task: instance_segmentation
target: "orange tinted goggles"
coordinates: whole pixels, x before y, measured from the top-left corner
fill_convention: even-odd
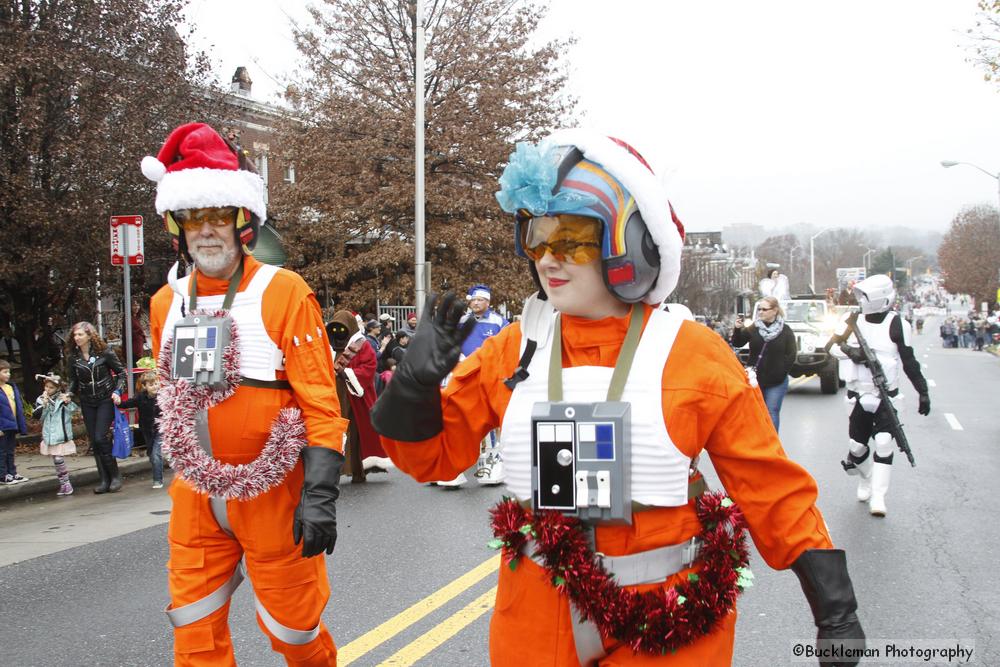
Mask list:
[[[182,209],[169,212],[176,224],[186,231],[199,231],[206,221],[213,227],[223,227],[236,223],[239,211],[239,207],[212,207],[197,209]]]
[[[575,264],[587,264],[601,257],[603,223],[596,219],[578,215],[562,214],[554,216],[540,216],[523,219],[518,222],[521,246],[528,258],[534,261],[540,260],[546,253],[550,253],[557,261]]]

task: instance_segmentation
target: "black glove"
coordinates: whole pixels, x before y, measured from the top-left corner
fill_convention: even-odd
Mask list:
[[[300,501],[295,511],[292,529],[295,544],[303,543],[302,555],[306,558],[325,552],[329,555],[333,552],[337,537],[336,510],[335,502],[339,496],[339,481],[345,457],[337,451],[323,447],[307,446],[301,452],[304,471],[304,477]]]
[[[850,578],[847,570],[845,551],[837,549],[809,549],[802,553],[790,567],[798,576],[803,591],[811,608],[817,628],[817,648],[821,655],[833,647],[843,646],[861,653],[865,646],[865,635],[856,614],[857,604]],[[851,667],[858,664],[860,658],[846,658],[838,662],[820,662],[825,666],[829,665]]]
[[[929,393],[928,395],[926,392],[919,395],[919,402],[918,413],[925,416],[929,415],[931,407]]]
[[[852,362],[863,365],[867,363],[867,359],[862,349],[858,347],[854,347],[841,343],[839,346],[840,349]]]
[[[459,361],[462,343],[475,326],[475,318],[471,317],[463,324],[461,319],[465,312],[465,304],[449,291],[439,300],[437,296],[432,297],[426,306],[414,335],[390,382],[377,400],[371,411],[371,421],[377,433],[396,440],[414,442],[425,440],[439,434],[443,428],[440,385]]]

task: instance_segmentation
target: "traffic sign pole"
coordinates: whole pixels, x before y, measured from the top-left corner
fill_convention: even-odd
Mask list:
[[[139,215],[123,215],[119,216],[111,216],[110,223],[111,245],[111,265],[123,265],[124,310],[122,338],[126,356],[128,393],[130,397],[134,394],[132,327],[130,269],[131,264],[140,265],[144,263],[143,218]],[[129,234],[135,234],[135,248],[133,249]]]
[[[130,264],[128,260],[129,250],[129,242],[128,238],[130,225],[126,224],[122,226],[122,236],[125,258],[123,265],[124,301],[124,311],[125,315],[123,329],[126,353],[126,369],[128,394],[129,398],[134,398],[133,357],[132,350],[133,342],[132,338],[131,313]]]

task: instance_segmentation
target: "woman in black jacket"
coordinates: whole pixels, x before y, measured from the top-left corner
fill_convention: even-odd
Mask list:
[[[758,303],[757,314],[758,318],[749,326],[745,326],[742,318],[737,318],[732,338],[732,345],[738,348],[749,342],[749,364],[756,374],[756,378],[776,431],[779,429],[780,419],[779,415],[781,406],[789,384],[788,374],[796,359],[797,347],[794,333],[784,322],[784,313],[777,299],[773,297],[765,297]]]
[[[114,421],[114,413],[125,383],[126,371],[121,362],[89,322],[79,322],[72,327],[67,345],[67,357],[69,368],[70,392],[80,404],[86,428],[101,480],[94,493],[118,492],[122,484],[116,460],[113,455],[109,431]]]

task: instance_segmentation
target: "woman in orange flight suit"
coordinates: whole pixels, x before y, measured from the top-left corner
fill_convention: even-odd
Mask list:
[[[631,525],[596,525],[595,549],[611,558],[684,543],[702,531],[692,499],[704,488],[700,473],[663,465],[670,457],[695,469],[698,456],[707,451],[727,491],[743,511],[757,547],[771,568],[796,570],[814,614],[821,642],[836,638],[864,640],[843,552],[834,549],[816,502],[815,480],[784,454],[760,394],[723,340],[707,329],[655,308],[676,286],[683,230],[651,172],[635,151],[619,141],[575,130],[555,134],[541,146],[519,145],[503,177],[497,197],[504,209],[518,216],[517,250],[529,258],[536,281],[560,317],[563,370],[590,372],[615,366],[633,309],[639,309],[644,331],[671,332],[651,345],[641,343],[628,382],[646,373],[639,364],[653,362],[652,376],[660,391],[646,392],[655,412],[662,413],[665,443],[632,442],[632,493],[643,511],[633,512]],[[418,481],[449,479],[476,462],[480,437],[502,424],[508,490],[522,503],[531,499],[528,445],[518,421],[530,421],[529,406],[517,394],[547,369],[536,361],[550,353],[543,345],[526,361],[523,329],[533,330],[538,321],[523,321],[505,329],[457,367],[443,393],[435,390],[436,382],[454,366],[465,330],[459,323],[461,305],[448,294],[440,305],[431,304],[403,362],[374,408],[373,420],[394,463]],[[603,637],[596,656],[584,658],[575,644],[570,601],[552,585],[549,574],[527,557],[514,570],[502,566],[490,634],[490,656],[492,665],[727,665],[732,663],[736,612],[724,616],[712,632],[663,657],[637,654],[611,637]],[[640,591],[677,584],[702,567],[697,561],[659,583],[636,587]],[[527,369],[527,382],[508,388],[520,365]],[[671,485],[682,490],[669,499],[661,491]],[[661,478],[647,479],[643,472],[663,469]]]

